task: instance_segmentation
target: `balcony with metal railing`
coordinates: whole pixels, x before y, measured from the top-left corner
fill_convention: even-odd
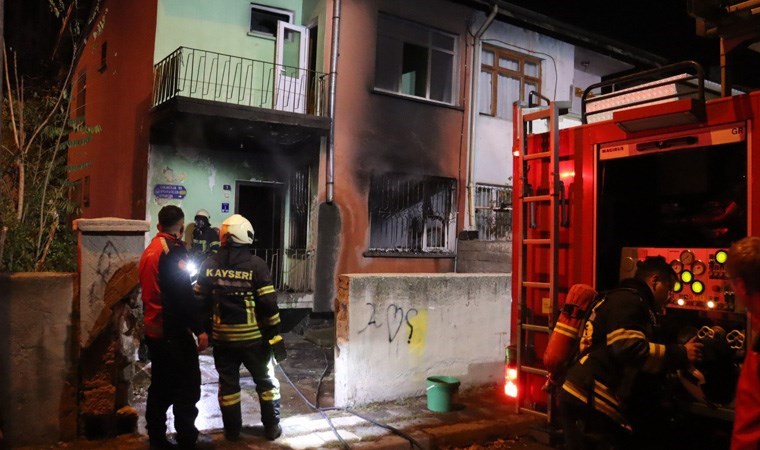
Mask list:
[[[180,47],[154,66],[154,82],[152,106],[156,107],[174,98],[181,97],[295,113],[326,117],[326,91],[328,84],[328,75],[319,72],[257,60],[203,50]]]

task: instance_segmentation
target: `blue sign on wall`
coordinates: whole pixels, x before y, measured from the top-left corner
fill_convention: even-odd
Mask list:
[[[221,206],[221,212],[224,213],[229,213],[229,203],[222,203]]]
[[[184,186],[180,185],[160,184],[154,185],[154,195],[156,198],[171,199],[182,199],[187,195],[187,190]]]

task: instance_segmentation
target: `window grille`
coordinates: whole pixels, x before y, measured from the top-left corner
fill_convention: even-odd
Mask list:
[[[481,240],[503,240],[512,241],[512,186],[480,184],[476,184],[475,200],[476,220],[479,238]]]
[[[306,249],[310,199],[309,178],[308,168],[294,172],[291,176],[289,183],[289,248],[294,249]]]
[[[452,244],[455,231],[455,203],[456,181],[449,178],[400,174],[374,175],[371,181],[369,200],[370,228],[370,253],[386,253],[390,252],[411,253],[448,253],[454,250]]]

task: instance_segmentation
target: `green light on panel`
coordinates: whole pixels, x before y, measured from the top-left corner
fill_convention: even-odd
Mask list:
[[[696,294],[701,294],[704,290],[704,284],[700,281],[694,281],[691,286],[692,291]]]
[[[684,270],[681,274],[681,281],[684,283],[688,284],[692,282],[693,280],[693,276],[692,272],[688,270]]]
[[[720,264],[725,264],[728,258],[727,252],[724,250],[719,250],[715,255],[715,261],[719,263]]]

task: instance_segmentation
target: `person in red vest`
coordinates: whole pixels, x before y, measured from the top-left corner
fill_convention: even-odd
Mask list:
[[[200,436],[195,424],[198,411],[196,404],[200,398],[200,385],[201,381],[198,352],[203,351],[208,345],[208,338],[203,329],[203,322],[200,304],[194,297],[189,274],[186,270],[188,255],[183,241],[184,215],[179,207],[170,205],[162,208],[159,212],[158,232],[142,255],[139,268],[144,308],[144,324],[145,336],[151,359],[151,382],[148,392],[146,411],[147,428],[151,449],[164,449],[178,447],[166,438],[167,409],[172,405],[175,418],[176,438],[179,448],[195,448]],[[208,438],[204,437],[199,441],[208,442]]]
[[[735,243],[729,250],[726,266],[735,294],[746,306],[751,318],[752,335],[756,337],[753,342],[749,344],[739,378],[735,403],[735,416],[731,446],[731,450],[756,450],[760,448],[760,340],[756,338],[760,335],[760,237],[752,236],[743,239]]]

